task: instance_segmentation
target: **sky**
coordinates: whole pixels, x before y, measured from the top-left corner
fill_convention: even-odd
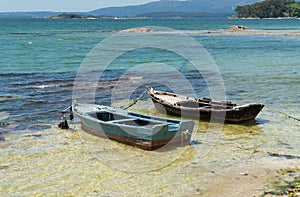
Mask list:
[[[4,12],[27,11],[79,11],[77,12],[95,10],[99,8],[131,5],[135,5],[142,4],[158,0],[0,0],[0,12]]]

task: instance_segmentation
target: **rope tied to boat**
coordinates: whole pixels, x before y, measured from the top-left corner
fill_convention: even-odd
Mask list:
[[[127,105],[124,106],[119,107],[125,110],[133,106],[140,100],[141,100],[144,95],[148,90],[147,87],[140,95],[137,99],[134,100],[133,103],[130,104],[126,106]]]
[[[295,120],[299,122],[300,122],[300,118],[295,117],[284,112],[278,110],[269,105],[267,105],[271,110],[280,114],[287,117],[288,118]]]

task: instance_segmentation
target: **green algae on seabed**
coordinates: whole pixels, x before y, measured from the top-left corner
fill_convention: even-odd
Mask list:
[[[37,133],[40,137],[35,137],[25,131],[19,134],[13,134],[8,136],[7,140],[13,143],[8,147],[0,151],[1,174],[3,172],[3,179],[0,179],[0,183],[1,187],[0,196],[14,195],[17,196],[71,196],[75,194],[78,196],[104,196],[108,195],[117,196],[131,196],[138,193],[143,196],[147,196],[146,194],[154,194],[163,193],[175,195],[174,191],[187,180],[191,177],[184,171],[190,168],[183,168],[176,162],[187,166],[190,160],[189,156],[194,154],[191,148],[174,163],[167,168],[156,171],[138,174],[118,171],[102,163],[102,158],[98,158],[94,157],[83,143],[78,131],[63,131],[53,127],[52,129]],[[195,179],[200,180],[207,170],[197,168],[197,172],[200,172],[200,176],[194,175]],[[177,180],[178,184],[169,184],[171,180]],[[137,150],[133,149],[127,153],[129,153]],[[160,186],[164,191],[159,191]],[[132,188],[128,188],[129,182]],[[176,172],[177,167],[179,172]],[[159,179],[159,185],[157,179]]]
[[[286,169],[281,169],[279,172],[280,176],[277,176],[277,180],[274,180],[270,182],[272,189],[269,191],[265,191],[263,195],[261,196],[265,197],[278,196],[298,197],[300,196],[300,168],[284,168]]]
[[[17,95],[0,95],[0,101],[4,101],[10,99],[17,99],[21,97]]]

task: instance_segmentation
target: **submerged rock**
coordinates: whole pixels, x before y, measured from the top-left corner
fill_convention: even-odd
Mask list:
[[[229,27],[229,30],[236,31],[248,30],[252,29],[247,27],[241,26],[234,26],[236,25]]]
[[[300,33],[285,33],[284,36],[286,37],[299,36],[300,36]]]
[[[137,32],[143,32],[141,33],[148,32],[155,32],[155,30],[148,28],[134,28],[132,29],[122,30],[119,32],[131,33],[132,32],[136,33]]]

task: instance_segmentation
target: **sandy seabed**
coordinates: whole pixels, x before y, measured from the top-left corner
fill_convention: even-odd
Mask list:
[[[0,181],[0,196],[233,196],[250,197],[262,195],[272,188],[271,181],[278,179],[281,175],[282,169],[287,168],[300,168],[299,147],[293,137],[287,136],[298,128],[298,123],[284,118],[284,121],[291,123],[287,135],[279,132],[280,139],[268,132],[263,132],[259,125],[245,126],[225,125],[217,141],[208,142],[204,140],[209,123],[201,123],[192,140],[200,142],[187,147],[182,151],[178,149],[167,151],[150,152],[92,136],[82,131],[79,124],[71,124],[71,130],[59,130],[55,124],[51,129],[39,132],[25,131],[13,133],[2,136],[5,140],[0,142],[0,169],[2,177]],[[143,168],[143,161],[135,156],[141,153],[148,154],[149,160],[155,164],[159,164],[164,161],[163,157],[167,157],[178,150],[180,153],[171,162],[167,162],[159,168]],[[208,154],[202,156],[200,147],[205,144],[213,146]],[[112,158],[107,157],[111,150],[115,156]],[[268,116],[268,110],[262,114]]]

